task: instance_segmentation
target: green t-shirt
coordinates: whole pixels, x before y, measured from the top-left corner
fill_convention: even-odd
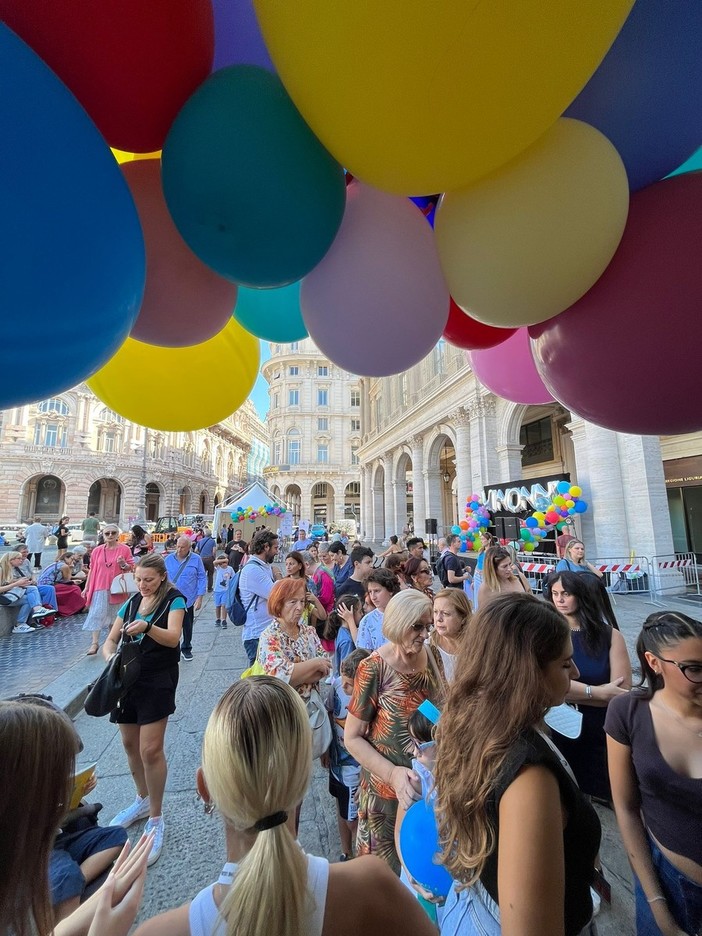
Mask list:
[[[98,533],[100,524],[99,520],[95,517],[88,517],[82,522],[81,527],[82,531],[87,534],[94,535]]]

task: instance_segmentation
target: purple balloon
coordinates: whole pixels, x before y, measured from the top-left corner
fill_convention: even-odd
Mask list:
[[[425,357],[440,339],[448,318],[449,298],[441,270],[432,230],[416,207],[407,199],[376,190],[355,181],[347,189],[346,209],[340,229],[326,256],[302,281],[300,304],[305,324],[312,339],[331,360],[347,371],[364,376],[388,376],[408,369]]]
[[[269,55],[260,31],[253,5],[253,0],[213,0],[215,27],[215,50],[213,71],[235,64],[245,64],[256,65],[275,73],[275,68]]]
[[[532,405],[552,402],[552,397],[538,373],[532,356],[527,328],[519,328],[510,338],[495,347],[476,351],[466,352],[466,356],[480,382],[497,395],[512,402]]]

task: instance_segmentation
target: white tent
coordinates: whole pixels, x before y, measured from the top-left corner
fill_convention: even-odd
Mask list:
[[[250,535],[255,527],[263,525],[275,531],[280,529],[281,521],[292,515],[288,513],[278,515],[269,513],[265,516],[258,516],[253,520],[244,520],[238,521],[234,519],[238,511],[250,508],[256,513],[263,507],[285,507],[284,503],[275,497],[259,481],[254,481],[250,485],[215,508],[213,523],[213,534],[218,536],[222,525],[234,524],[234,528],[242,530],[245,539],[250,539]]]

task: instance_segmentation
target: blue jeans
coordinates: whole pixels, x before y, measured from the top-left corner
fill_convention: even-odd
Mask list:
[[[36,586],[26,586],[24,593],[24,597],[21,602],[17,619],[17,625],[25,624],[29,618],[30,614],[34,607],[42,605],[41,596]]]
[[[249,666],[253,665],[256,659],[259,642],[259,638],[244,640],[243,642],[244,648],[248,658]]]
[[[41,599],[41,603],[45,605],[49,605],[56,611],[58,610],[58,606],[56,596],[56,592],[54,586],[50,585],[41,585],[37,586]]]
[[[686,933],[693,934],[702,933],[702,887],[689,879],[673,866],[649,837],[652,862],[659,879],[661,887],[660,892],[666,897],[669,909],[677,925]],[[638,936],[660,936],[660,931],[639,881],[635,876],[636,932]]]

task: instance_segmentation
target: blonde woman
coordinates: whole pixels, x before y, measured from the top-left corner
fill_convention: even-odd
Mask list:
[[[393,833],[399,801],[406,810],[420,797],[412,783],[418,779],[410,767],[414,750],[407,725],[409,716],[426,698],[439,705],[444,696],[445,680],[440,653],[434,647],[425,643],[432,625],[432,603],[428,597],[413,588],[394,595],[387,604],[383,617],[382,632],[387,641],[360,664],[355,677],[353,697],[349,705],[345,729],[346,749],[362,766],[357,847],[359,854],[375,854],[384,859],[396,874],[400,874],[400,864]]]
[[[531,592],[531,588],[524,577],[517,577],[514,572],[512,557],[507,549],[498,546],[488,548],[486,552],[483,570],[483,580],[478,591],[478,602],[481,607],[487,602],[502,594],[513,593],[522,594]]]
[[[91,554],[90,567],[84,592],[85,604],[89,611],[82,629],[91,632],[92,640],[86,655],[97,655],[99,648],[100,632],[105,628],[109,630],[112,626],[117,608],[114,606],[122,603],[123,598],[111,595],[110,590],[113,580],[120,574],[133,568],[134,561],[129,546],[118,542],[119,528],[116,524],[107,524],[103,530],[104,543],[96,547]]]
[[[560,559],[556,566],[556,572],[569,571],[576,573],[590,572],[599,578],[603,578],[603,573],[585,559],[585,547],[581,540],[571,539],[564,548],[564,557]]]
[[[429,641],[438,651],[442,659],[445,675],[448,682],[452,681],[455,668],[456,657],[462,644],[464,632],[472,614],[471,604],[464,592],[456,588],[445,588],[438,592],[434,598],[433,613],[433,621],[434,625]]]
[[[431,936],[437,933],[415,899],[380,860],[368,857],[331,865],[325,859],[304,854],[295,837],[294,816],[309,787],[312,767],[311,736],[306,708],[297,692],[282,680],[264,676],[239,681],[227,690],[211,715],[204,736],[201,768],[197,771],[197,787],[208,814],[216,809],[223,818],[226,842],[226,862],[217,881],[198,893],[192,902],[147,921],[136,931],[139,936],[302,936],[401,936]]]
[[[36,632],[36,628],[30,626],[28,622],[30,618],[38,621],[43,617],[53,613],[53,611],[43,608],[40,594],[31,577],[22,574],[20,567],[25,559],[21,552],[11,551],[0,557],[0,606],[18,603],[19,609],[17,623],[13,629],[13,633],[19,634]]]
[[[472,652],[461,654],[436,733],[437,751],[435,774],[442,861],[455,880],[442,915],[441,936],[574,936],[591,931],[592,903],[590,889],[601,836],[598,816],[553,744],[540,730],[547,708],[561,704],[579,673],[572,659],[573,649],[568,623],[554,608],[530,595],[511,594],[494,598],[471,619],[465,635]]]

